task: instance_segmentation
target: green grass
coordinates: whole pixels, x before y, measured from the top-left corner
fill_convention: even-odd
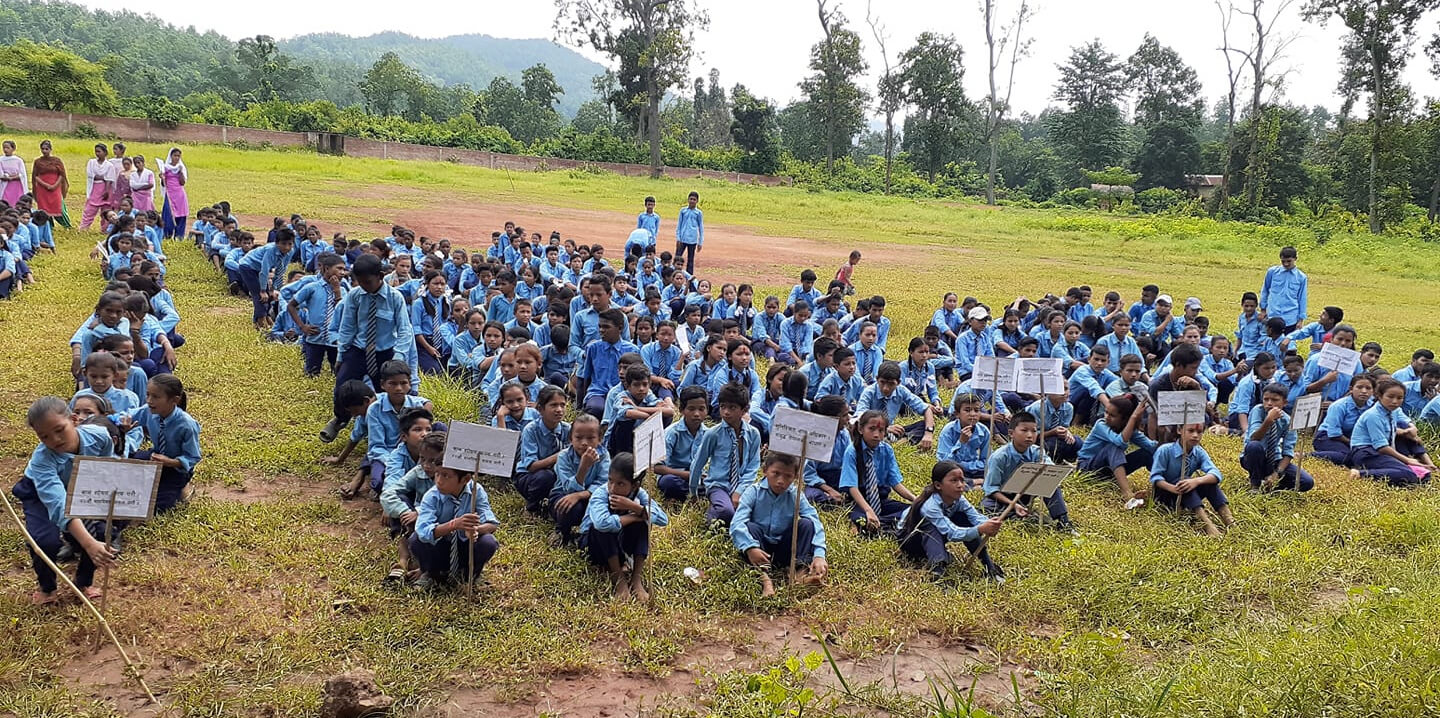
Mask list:
[[[547,524],[524,516],[517,496],[492,485],[503,541],[481,601],[394,594],[378,586],[393,553],[368,502],[342,504],[330,494],[349,473],[317,464],[327,449],[312,438],[329,413],[329,384],[302,378],[294,349],[262,342],[248,326],[248,304],[232,298],[191,248],[172,242],[170,281],[184,319],[180,370],[203,428],[204,458],[196,478],[206,494],[183,510],[129,533],[125,562],[115,571],[109,613],[119,635],[133,637],[157,689],[186,715],[311,715],[324,677],[350,667],[370,667],[405,715],[420,712],[458,686],[494,687],[500,698],[526,701],[539,677],[589,671],[665,676],[701,643],[751,646],[755,618],[782,615],[836,636],[841,657],[886,654],[920,632],[987,645],[1008,663],[1025,665],[1020,704],[988,698],[991,713],[1070,716],[1273,715],[1434,715],[1440,707],[1434,683],[1440,592],[1440,499],[1433,490],[1396,492],[1307,461],[1320,486],[1307,496],[1259,496],[1239,488],[1236,440],[1206,437],[1242,523],[1223,540],[1204,539],[1179,520],[1147,510],[1122,514],[1113,486],[1076,482],[1066,488],[1080,538],[1015,526],[992,543],[1013,581],[1001,590],[961,577],[949,590],[896,563],[893,543],[859,541],[828,513],[833,576],[821,593],[762,599],[724,540],[707,533],[697,507],[676,508],[672,525],[656,534],[652,609],[610,605],[604,583],[575,552],[547,548]],[[631,212],[637,197],[655,193],[669,217],[685,190],[699,186],[709,222],[834,243],[836,261],[853,246],[867,252],[856,281],[888,298],[898,346],[921,328],[946,288],[997,303],[1083,283],[1133,297],[1152,279],[1176,296],[1202,296],[1220,328],[1230,327],[1240,292],[1254,287],[1282,244],[1299,245],[1315,305],[1340,304],[1366,339],[1384,342],[1390,366],[1415,347],[1440,344],[1430,305],[1440,257],[1431,246],[1365,236],[1339,236],[1320,246],[1299,230],[1169,219],[1013,210],[781,189],[559,173],[503,173],[438,163],[402,163],[199,146],[186,150],[195,202],[227,199],[248,216],[299,213],[356,232],[390,223],[375,208],[455,207],[488,202]],[[69,393],[67,337],[87,314],[100,285],[85,235],[61,233],[61,254],[36,261],[40,284],[0,308],[0,354],[11,371],[0,389],[1,465],[14,477],[36,442],[23,423],[24,408],[36,395]],[[0,712],[28,716],[112,715],[86,684],[65,678],[60,671],[85,660],[90,627],[80,610],[42,611],[27,606],[33,579],[16,530],[4,522],[0,543]],[[824,693],[815,672],[780,670],[774,681],[731,670],[704,682],[704,704],[679,703],[679,714],[772,715],[807,686],[822,692],[808,711],[855,713],[860,699]],[[473,416],[475,400],[453,386],[427,380],[422,390],[448,419]],[[907,716],[934,711],[912,699],[881,690],[866,700]],[[907,449],[900,453],[908,484],[920,487],[932,459]],[[89,141],[59,140],[57,149],[80,173]],[[346,189],[373,180],[386,185],[388,200]],[[709,580],[695,588],[680,574],[685,566],[702,567]],[[764,685],[781,685],[779,703],[761,700]]]

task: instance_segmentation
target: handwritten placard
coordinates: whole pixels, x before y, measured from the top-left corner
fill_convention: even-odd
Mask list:
[[[1016,358],[1009,357],[977,356],[974,363],[971,384],[972,388],[977,390],[1016,391]]]
[[[1065,383],[1062,358],[1038,358],[1023,358],[1017,360],[1017,392],[1028,394],[1065,394]]]
[[[1065,478],[1071,475],[1073,468],[1063,465],[1036,463],[1025,463],[1018,466],[1002,486],[1001,491],[1007,494],[1033,496],[1048,498],[1056,492]]]
[[[1352,349],[1347,349],[1332,343],[1326,343],[1322,347],[1317,360],[1318,367],[1325,370],[1334,370],[1341,374],[1348,375],[1354,375],[1358,370],[1360,359],[1360,353]]]
[[[797,410],[791,407],[777,406],[773,412],[769,446],[771,451],[794,456],[803,456],[823,461],[829,461],[834,448],[838,430],[837,418]]]
[[[105,519],[108,515],[112,492],[115,496],[114,515],[115,520],[146,521],[153,518],[161,468],[157,462],[81,456],[74,459],[68,487],[65,512],[70,518]]]
[[[639,477],[650,467],[666,458],[666,453],[663,419],[662,414],[657,413],[636,426],[634,433],[634,476]]]
[[[1203,421],[1206,415],[1207,395],[1202,389],[1192,391],[1166,391],[1158,393],[1157,406],[1157,423],[1161,426],[1175,426]]]
[[[450,423],[442,465],[446,468],[479,473],[501,477],[511,477],[515,463],[520,433],[512,431],[465,422]]]
[[[1297,431],[1318,426],[1321,420],[1321,409],[1323,398],[1322,393],[1314,393],[1304,395],[1296,399],[1292,417],[1292,429]]]

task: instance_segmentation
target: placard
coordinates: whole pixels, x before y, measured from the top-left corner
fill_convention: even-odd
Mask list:
[[[1317,359],[1317,363],[1320,368],[1326,370],[1335,370],[1344,375],[1354,375],[1358,370],[1360,359],[1360,353],[1352,349],[1347,349],[1332,343],[1325,343],[1322,347]]]
[[[520,432],[513,431],[471,423],[457,421],[450,424],[442,466],[459,471],[467,471],[507,478],[512,475],[517,455]]]
[[[1073,468],[1065,465],[1038,463],[1025,463],[1018,466],[1002,486],[1001,491],[1005,493],[1018,496],[1023,495],[1049,498],[1057,491],[1064,479],[1072,473]]]
[[[1321,408],[1323,401],[1323,393],[1313,393],[1304,395],[1296,399],[1292,417],[1292,429],[1297,431],[1318,426],[1321,421]]]
[[[1017,392],[1027,394],[1065,394],[1065,379],[1063,373],[1063,360],[1059,358],[1023,358],[1017,360]]]
[[[1206,391],[1202,390],[1191,391],[1166,391],[1158,393],[1157,410],[1157,423],[1161,426],[1177,426],[1186,423],[1204,422],[1208,399]]]
[[[807,445],[805,457],[827,462],[832,455],[837,437],[838,425],[836,417],[826,416],[798,410],[790,407],[776,406],[772,415],[769,447],[771,451],[798,457],[802,455],[802,444]]]
[[[153,519],[162,466],[158,462],[83,456],[76,456],[73,462],[67,493],[65,512],[68,517],[86,519],[105,519],[109,513],[112,491],[115,497],[114,519],[129,521],[145,521]]]
[[[1016,360],[1012,357],[977,356],[974,363],[971,380],[971,389],[976,390],[1016,391]]]
[[[639,477],[654,464],[662,461],[666,458],[665,431],[662,414],[656,413],[649,418],[637,425],[634,431],[634,476]]]

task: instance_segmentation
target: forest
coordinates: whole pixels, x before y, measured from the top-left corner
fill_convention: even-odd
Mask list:
[[[1440,207],[1440,98],[1418,97],[1400,78],[1408,63],[1419,62],[1440,78],[1440,35],[1434,20],[1440,0],[1216,0],[1215,43],[1229,73],[1222,97],[1206,97],[1196,71],[1180,54],[1148,34],[1137,48],[1111,47],[1099,38],[1076,44],[1064,62],[1048,108],[1038,114],[1011,113],[1010,93],[1031,62],[1027,28],[1045,17],[1032,0],[981,0],[975,13],[988,41],[964,48],[953,35],[924,31],[906,48],[890,47],[883,20],[867,4],[863,20],[851,19],[834,0],[817,0],[815,41],[796,101],[784,106],[724,80],[717,67],[697,75],[694,38],[709,27],[700,1],[556,0],[555,43],[466,36],[427,41],[391,32],[361,39],[329,34],[279,40],[265,35],[232,40],[128,12],[92,11],[78,5],[21,0],[0,6],[0,101],[41,108],[295,131],[330,131],[362,137],[573,159],[781,174],[812,188],[1047,206],[1100,207],[1114,211],[1183,213],[1264,223],[1298,222],[1324,233],[1359,224],[1378,234],[1388,228],[1433,239]],[[1280,67],[1291,39],[1307,23],[1342,26],[1340,110],[1287,104]],[[988,92],[976,98],[965,91],[966,70],[985,74]],[[590,49],[611,59],[612,70],[591,62],[559,43]],[[870,70],[863,49],[878,46],[884,66]],[[482,58],[467,75],[464,58]],[[1216,191],[1196,191],[1203,176]]]

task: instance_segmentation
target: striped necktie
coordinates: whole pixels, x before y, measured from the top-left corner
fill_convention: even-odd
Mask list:
[[[743,435],[739,429],[733,429],[733,438],[729,469],[729,479],[730,491],[734,493],[739,491],[741,479],[741,458],[743,450]]]
[[[873,377],[872,367],[873,361],[873,356],[869,350],[862,348],[861,352],[864,356],[863,373],[867,380]]]
[[[1265,436],[1266,455],[1273,462],[1280,462],[1282,451],[1282,443],[1288,423],[1289,422],[1283,417],[1273,422]]]
[[[865,458],[865,471],[863,491],[866,501],[874,512],[879,513],[881,500],[876,463],[878,449],[866,449],[862,447],[862,454]]]
[[[464,534],[463,531],[458,531],[451,535],[452,541],[451,540],[449,563],[449,577],[453,580],[457,580],[461,573],[461,555],[460,550],[461,538]],[[460,514],[461,508],[460,504],[464,497],[463,491],[460,499],[456,500],[456,507],[452,519]]]
[[[375,295],[366,295],[369,302],[366,325],[364,329],[366,370],[369,376],[378,384],[379,369],[378,362],[376,340],[378,330],[377,326],[378,320],[379,297]]]
[[[329,331],[337,301],[334,291],[327,286],[326,291],[326,302],[323,325],[320,328],[320,344],[328,343],[329,337]]]
[[[431,343],[432,347],[438,351],[445,353],[442,346],[443,342],[442,334],[444,306],[443,300],[436,302],[435,311],[432,324]]]
[[[169,456],[165,432],[165,418],[160,416],[156,415],[156,420],[157,424],[155,434],[152,438],[153,452],[160,455]]]

